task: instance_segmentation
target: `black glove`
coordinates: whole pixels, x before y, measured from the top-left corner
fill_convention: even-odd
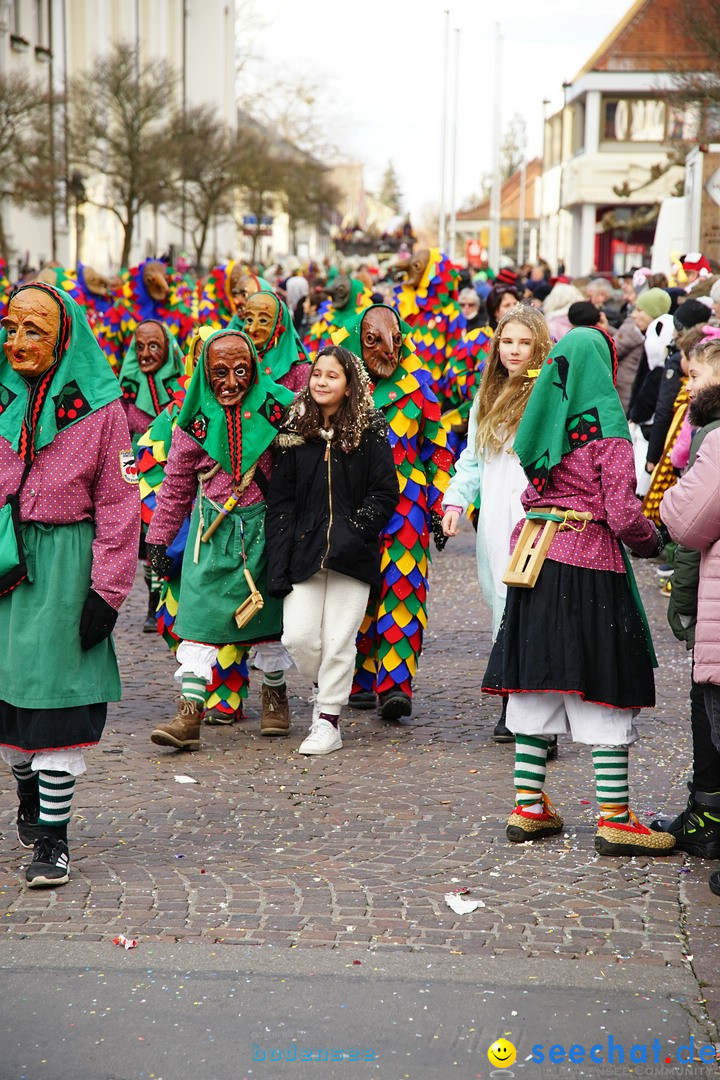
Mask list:
[[[79,629],[82,650],[89,650],[110,636],[118,617],[118,612],[113,608],[94,590],[90,589],[81,614]]]
[[[170,577],[173,566],[173,561],[167,554],[167,547],[163,544],[146,544],[146,548],[151,568],[157,575],[160,578],[166,579]]]
[[[431,513],[431,527],[435,545],[436,548],[439,552],[443,550],[446,545],[448,539],[445,535],[442,529],[442,516],[433,510]]]

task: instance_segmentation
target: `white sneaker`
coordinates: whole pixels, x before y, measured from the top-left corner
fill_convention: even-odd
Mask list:
[[[319,718],[313,721],[309,734],[298,749],[298,753],[310,755],[325,755],[342,747],[342,739],[339,729],[335,728],[330,722],[324,719]]]

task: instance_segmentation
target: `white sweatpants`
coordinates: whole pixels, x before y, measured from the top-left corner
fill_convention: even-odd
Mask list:
[[[349,696],[353,681],[356,653],[356,636],[365,614],[370,588],[368,584],[333,571],[320,570],[308,580],[295,585],[283,602],[283,640],[300,674],[310,682],[318,685],[316,711],[339,715]]]
[[[637,710],[613,708],[582,700],[578,694],[554,692],[533,693],[509,693],[506,720],[507,726],[513,733],[542,736],[571,733],[574,742],[591,745],[616,746],[632,745],[639,737],[633,722]]]

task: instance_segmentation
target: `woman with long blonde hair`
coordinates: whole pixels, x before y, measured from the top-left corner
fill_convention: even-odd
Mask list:
[[[505,604],[506,588],[502,580],[510,555],[510,538],[514,527],[523,514],[520,496],[527,486],[527,479],[513,450],[514,437],[533,388],[535,377],[553,345],[545,318],[537,309],[518,303],[503,316],[494,335],[491,351],[469,419],[468,442],[456,464],[456,471],[443,499],[443,531],[448,538],[457,534],[460,518],[471,505],[478,510],[477,535],[477,567],[481,590],[493,616],[493,638],[497,635]],[[512,741],[513,736],[504,725],[504,712],[495,729],[496,741]]]

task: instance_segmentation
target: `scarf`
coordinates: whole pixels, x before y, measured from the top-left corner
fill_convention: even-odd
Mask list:
[[[178,419],[178,426],[193,438],[213,460],[232,476],[234,487],[238,487],[242,477],[257,461],[274,440],[288,407],[295,400],[292,391],[275,384],[258,364],[256,351],[250,338],[242,332],[226,329],[214,331],[205,341]],[[237,405],[227,407],[220,404],[211,388],[207,371],[208,347],[220,336],[232,336],[243,339],[249,346],[253,371],[251,383],[242,401]]]
[[[158,371],[148,374],[141,370],[137,359],[136,344],[137,327],[120,369],[119,381],[124,400],[133,402],[139,410],[151,416],[157,416],[170,400],[178,385],[178,379],[184,370],[183,355],[177,342],[166,326],[157,320],[145,320],[161,327],[167,343],[167,357]]]
[[[593,440],[615,437],[630,440],[628,424],[615,387],[617,360],[613,341],[598,328],[580,327],[570,331],[554,347],[540,369],[537,380],[517,431],[514,447],[526,474],[538,493],[543,492],[550,471],[567,454]]]
[[[0,436],[6,439],[27,464],[33,460],[37,452],[50,444],[59,433],[121,396],[120,387],[91,330],[84,311],[70,295],[63,290],[44,283],[34,282],[16,291],[35,287],[52,296],[60,310],[60,326],[52,367],[31,383],[13,370],[6,357],[3,347],[7,339],[6,329],[0,329]]]
[[[292,367],[299,363],[310,363],[309,357],[295,327],[287,305],[271,290],[260,290],[261,294],[269,292],[277,303],[276,315],[271,332],[258,357],[265,374],[277,382],[289,372]]]

